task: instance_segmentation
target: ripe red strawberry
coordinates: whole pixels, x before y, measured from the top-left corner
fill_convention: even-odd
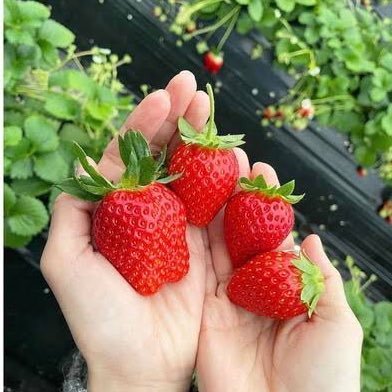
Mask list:
[[[90,175],[68,179],[58,186],[64,191],[87,200],[100,202],[93,216],[92,233],[93,244],[96,248],[141,295],[151,295],[158,291],[164,283],[180,281],[189,270],[189,254],[185,238],[186,222],[185,208],[177,196],[162,184],[174,179],[174,177],[159,178],[165,158],[165,150],[157,162],[153,159],[147,143],[140,132],[129,132],[123,137],[119,137],[119,147],[126,169],[119,183],[115,185],[104,178],[89,164],[81,147],[75,143],[75,151],[84,169]]]
[[[243,266],[235,271],[227,288],[228,297],[234,303],[258,315],[278,319],[288,319],[306,312],[311,316],[324,289],[324,278],[319,268],[308,259],[303,252],[299,256],[291,252],[270,252],[256,256]]]
[[[216,126],[214,122],[214,101],[211,87],[208,83],[207,88],[210,99],[210,119],[202,132],[197,132],[185,119],[180,118],[178,124],[182,139],[186,143],[178,146],[171,158],[168,168],[169,174],[182,173],[181,177],[171,183],[171,187],[184,203],[186,210],[188,221],[197,226],[206,226],[214,217],[223,206],[234,190],[238,179],[238,163],[232,148],[243,143],[242,139],[244,135],[232,135],[218,136]]]
[[[224,223],[225,239],[234,268],[241,266],[256,254],[273,250],[279,246],[292,230],[294,222],[293,204],[301,200],[304,195],[296,196],[292,195],[296,182],[291,181],[280,187],[267,185],[264,179],[261,175],[252,180],[245,178],[240,178],[240,186],[242,190],[233,196],[228,202],[225,211]]]
[[[203,63],[208,72],[215,74],[219,72],[223,65],[224,64],[223,55],[222,53],[218,53],[214,51],[209,51],[203,55]]]

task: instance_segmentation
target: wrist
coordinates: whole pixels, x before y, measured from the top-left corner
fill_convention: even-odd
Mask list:
[[[119,376],[115,377],[112,375],[108,376],[106,373],[98,374],[95,372],[89,371],[88,376],[88,382],[87,391],[90,392],[186,392],[189,388],[189,382],[166,382],[143,380],[142,377],[138,380],[128,380]]]

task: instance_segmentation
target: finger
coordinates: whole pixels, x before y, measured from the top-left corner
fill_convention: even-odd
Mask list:
[[[214,271],[218,283],[223,282],[229,277],[232,271],[232,266],[229,254],[226,245],[224,234],[224,207],[221,210],[210,224],[208,227],[208,234],[209,238]],[[235,148],[234,151],[238,162],[239,170],[239,177],[248,176],[250,168],[248,158],[245,152],[240,148]]]
[[[244,177],[249,177],[250,172],[250,168],[248,156],[244,150],[236,146],[233,150],[236,156],[238,164],[239,170],[239,178]]]
[[[265,180],[268,185],[274,185],[278,186],[280,185],[278,177],[276,172],[273,167],[265,163],[261,162],[257,162],[252,166],[251,177],[253,179],[259,175],[263,175]],[[289,234],[288,236],[276,250],[293,250],[295,243],[292,234]]]
[[[152,151],[159,151],[163,146],[168,144],[173,136],[177,129],[178,118],[184,116],[196,93],[197,84],[194,75],[188,71],[182,71],[169,82],[165,89],[170,97],[171,109],[166,119],[161,125],[159,130],[152,139],[151,144]]]
[[[170,111],[170,97],[166,90],[159,90],[145,97],[128,118],[122,128],[121,134],[131,129],[139,130],[145,137],[150,142],[165,121]],[[119,154],[117,138],[114,138],[106,148],[100,161],[98,164],[98,168],[101,173],[111,181],[117,181],[124,170],[124,166]]]
[[[197,91],[190,104],[184,116],[185,118],[196,130],[201,131],[206,123],[208,119],[209,115],[209,102],[208,95],[203,91]],[[179,132],[175,132],[170,141],[168,150],[169,156],[181,142],[181,138]]]
[[[347,306],[343,283],[341,276],[337,269],[334,267],[325,253],[319,236],[312,234],[305,239],[302,244],[302,249],[306,256],[319,267],[324,277],[325,285],[325,292],[321,297],[318,306],[318,312],[325,311],[328,316],[336,311],[336,307],[343,306]]]
[[[65,243],[74,252],[82,251],[86,247],[90,246],[91,234],[91,216],[95,207],[94,203],[83,201],[76,198],[68,194],[62,193],[57,198],[54,205],[49,233],[48,243],[51,243],[56,246],[59,245],[63,246]]]

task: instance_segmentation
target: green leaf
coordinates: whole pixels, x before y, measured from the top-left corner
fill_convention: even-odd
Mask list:
[[[17,199],[15,193],[12,189],[8,184],[4,183],[4,207],[5,215],[7,216],[10,210],[12,209],[15,204]]]
[[[71,69],[61,70],[50,75],[49,84],[51,87],[56,86],[60,87],[65,90],[74,90],[82,92],[88,96],[92,95],[95,91],[95,85],[93,80],[85,73],[77,70]]]
[[[44,117],[39,115],[32,115],[27,117],[25,121],[24,126],[26,137],[30,140],[31,144],[36,151],[41,152],[48,152],[53,151],[57,149],[59,144],[59,139],[57,133],[58,126],[55,122],[51,121]]]
[[[390,71],[392,71],[392,53],[388,52],[384,52],[380,58],[379,63],[380,61],[380,65],[381,65],[385,68]]]
[[[79,145],[84,146],[89,146],[91,143],[91,141],[85,130],[84,130],[78,126],[72,123],[67,123],[65,124],[64,124],[60,131],[59,135],[61,140],[62,140],[70,142],[77,142]]]
[[[111,183],[98,172],[88,161],[87,156],[82,148],[76,143],[74,143],[73,146],[74,152],[76,156],[79,160],[83,168],[90,177],[95,181],[97,185],[99,185],[103,187],[110,188],[114,189],[114,187],[112,183]]]
[[[16,126],[7,126],[5,127],[4,128],[4,145],[7,146],[14,146],[18,144],[21,141],[22,137],[22,130],[20,127]]]
[[[9,226],[8,222],[5,222],[4,237],[4,244],[6,247],[15,248],[20,248],[24,247],[31,241],[32,237],[33,236],[21,236],[16,234],[12,232]]]
[[[102,197],[100,195],[96,195],[89,192],[84,189],[81,188],[79,182],[74,178],[70,178],[63,180],[59,185],[58,183],[57,188],[64,192],[83,200],[95,202],[95,201],[99,201]]]
[[[39,196],[45,194],[50,190],[52,186],[50,183],[43,181],[38,178],[34,177],[27,180],[14,180],[12,183],[12,188],[19,194],[24,194],[30,196]]]
[[[369,148],[365,146],[360,146],[356,148],[354,153],[355,157],[360,164],[364,166],[370,166],[374,164],[376,160],[376,154],[374,151]]]
[[[254,24],[252,20],[249,16],[249,14],[243,13],[241,13],[238,19],[236,24],[236,28],[237,32],[241,34],[245,34],[249,32],[254,26]]]
[[[54,67],[59,64],[60,64],[60,59],[58,49],[50,43],[46,41],[39,41],[39,46],[41,50],[43,63],[44,66],[49,66],[50,68]]]
[[[197,137],[198,133],[189,123],[185,118],[181,117],[178,120],[178,127],[181,134],[181,135],[191,139],[195,137]]]
[[[263,13],[263,5],[262,0],[250,0],[248,7],[248,12],[250,16],[253,20],[257,22],[261,20]]]
[[[32,1],[18,1],[18,6],[21,17],[26,20],[33,19],[43,20],[49,18],[50,14],[50,12],[48,8],[42,4],[38,2]]]
[[[15,30],[6,30],[5,32],[5,36],[8,42],[9,42],[15,45],[26,45],[33,46],[35,43],[33,36],[27,31]]]
[[[250,2],[250,0],[236,0],[237,3],[241,5],[248,5]]]
[[[45,153],[36,157],[34,164],[34,171],[38,177],[42,178],[41,179],[51,183],[56,183],[67,177],[69,170],[68,166],[61,155],[58,151],[51,152]]]
[[[54,20],[46,20],[42,25],[39,32],[39,38],[43,40],[47,41],[53,45],[53,46],[61,48],[65,48],[69,46],[74,41],[75,37],[73,33],[68,29]]]
[[[392,104],[390,105],[389,106],[387,112],[383,115],[382,116],[381,121],[381,125],[382,129],[386,132],[387,135],[392,136]]]
[[[386,97],[387,96],[387,92],[382,88],[378,87],[375,87],[371,89],[369,94],[371,98],[374,102],[379,102],[383,101]]]
[[[80,110],[80,103],[74,99],[69,96],[59,93],[50,93],[46,95],[46,102],[44,107],[46,111],[55,117],[66,120],[73,120],[79,116]]]
[[[294,10],[295,6],[295,0],[276,0],[276,3],[278,7],[282,10],[286,12],[290,12]]]
[[[100,121],[104,121],[112,117],[116,114],[116,110],[111,103],[104,103],[95,99],[93,100],[89,100],[86,105],[85,109],[91,117],[95,119]]]
[[[296,0],[297,5],[298,4],[301,4],[306,6],[310,6],[315,5],[317,4],[317,0]]]
[[[38,233],[48,224],[48,215],[44,204],[38,199],[28,196],[21,196],[17,201],[10,212],[10,216],[7,218],[11,231],[14,233],[23,236],[30,236]]]
[[[17,160],[13,162],[10,171],[10,177],[14,179],[26,179],[32,176],[33,174],[33,164],[31,158],[27,158],[23,159]]]

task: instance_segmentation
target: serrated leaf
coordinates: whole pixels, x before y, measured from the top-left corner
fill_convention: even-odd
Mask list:
[[[40,200],[29,196],[21,196],[15,204],[7,220],[12,232],[18,235],[25,236],[30,236],[38,233],[48,224],[48,214],[44,205]]]
[[[7,222],[5,222],[4,235],[4,243],[5,247],[8,247],[16,249],[16,248],[20,248],[24,247],[31,241],[32,237],[30,236],[21,236],[16,234],[12,232]]]
[[[276,0],[276,3],[278,7],[282,10],[286,12],[290,12],[294,10],[295,6],[295,0]]]
[[[317,0],[296,0],[296,3],[303,5],[310,6],[315,5],[317,4]]]
[[[49,18],[50,14],[50,12],[48,8],[42,4],[38,2],[32,1],[19,1],[18,4],[19,11],[22,18],[27,20],[31,19],[35,19],[42,20]]]
[[[84,146],[89,146],[91,143],[91,141],[85,130],[84,130],[78,126],[72,123],[67,123],[62,126],[62,127],[59,134],[61,140],[67,141],[70,142],[77,142],[79,145]]]
[[[18,144],[21,141],[22,137],[22,130],[20,127],[16,126],[7,126],[5,127],[4,128],[4,145],[7,146],[14,146]]]
[[[374,151],[369,148],[365,146],[360,146],[355,149],[354,153],[355,157],[360,164],[364,166],[369,166],[373,165],[376,160],[376,154]]]
[[[379,87],[375,87],[370,90],[369,94],[372,100],[372,101],[377,102],[377,103],[382,101],[386,98],[387,94],[387,93],[383,88]]]
[[[46,111],[55,117],[60,119],[67,120],[73,120],[79,116],[80,112],[80,106],[79,102],[69,96],[59,93],[48,93],[46,96],[46,101],[44,107]]]
[[[56,183],[67,177],[69,172],[69,168],[67,164],[61,155],[58,151],[45,153],[40,155],[35,158],[34,167],[34,171],[38,177],[45,181],[52,183]]]
[[[32,176],[33,174],[33,164],[31,158],[25,158],[23,159],[17,160],[13,162],[12,161],[12,165],[10,169],[10,177],[13,179],[26,179]]]
[[[12,189],[8,184],[4,183],[4,208],[5,214],[6,216],[13,207],[15,204],[17,199],[15,193]]]
[[[46,20],[42,25],[39,32],[39,38],[46,41],[50,42],[53,46],[61,48],[65,48],[69,46],[74,41],[75,37],[73,33],[68,29],[54,20]]]
[[[249,4],[248,5],[248,12],[250,16],[255,22],[259,22],[261,19],[263,15],[263,9],[264,9],[263,5],[262,0],[250,0]]]
[[[386,52],[380,57],[380,64],[388,70],[392,72],[392,53]]]
[[[45,117],[38,115],[31,115],[25,120],[24,127],[26,136],[30,141],[35,151],[42,152],[48,152],[56,150],[59,144],[59,139],[57,133],[58,124],[45,118]]]
[[[50,191],[52,186],[51,184],[40,179],[35,177],[25,180],[14,180],[11,185],[14,190],[19,194],[24,194],[30,196],[39,196],[45,194]]]

